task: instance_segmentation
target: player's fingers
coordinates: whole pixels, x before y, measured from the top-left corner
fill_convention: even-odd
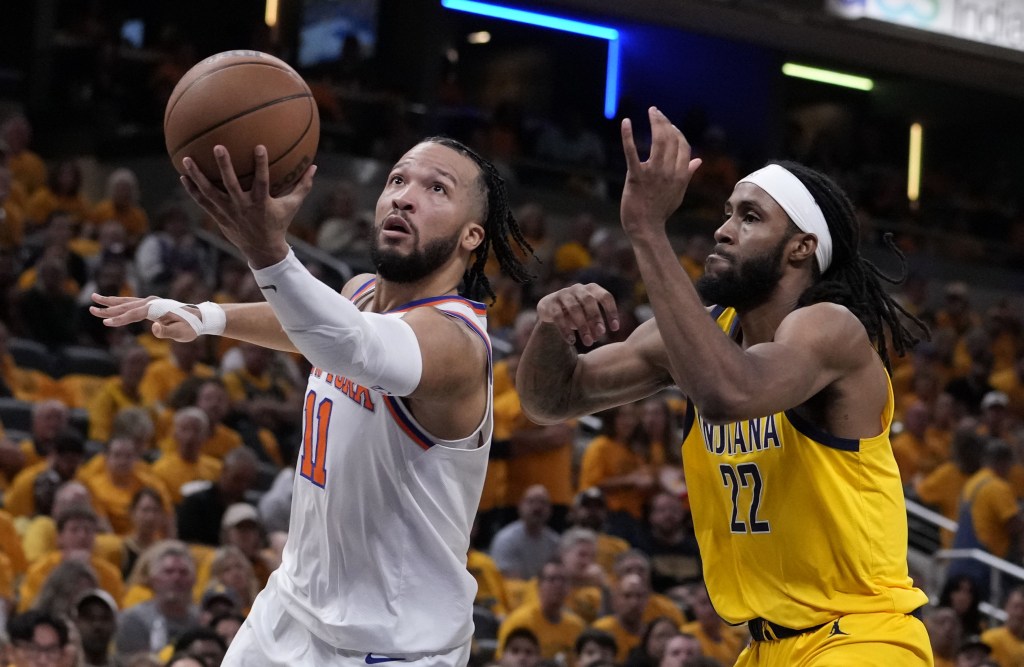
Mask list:
[[[182,166],[186,173],[184,175],[193,181],[196,188],[199,191],[205,196],[215,193],[216,189],[205,175],[199,168],[195,160],[190,157],[185,157],[182,162]]]
[[[594,287],[601,291],[600,288],[593,284],[587,286],[586,291],[579,296],[579,301],[585,315],[588,327],[592,333],[595,340],[606,332],[606,325],[600,301],[594,294]]]
[[[610,330],[616,332],[619,328],[619,317],[615,300],[611,293],[606,290],[602,289],[600,293],[595,295],[594,297],[603,312],[604,318]]]
[[[270,184],[269,171],[269,161],[266,147],[261,144],[254,147],[254,158],[255,168],[251,191],[254,201],[262,201],[269,197]]]
[[[692,179],[693,174],[698,170],[702,163],[702,158],[694,158],[689,161],[687,169],[689,175]]]
[[[138,297],[130,296],[126,297],[109,295],[104,295],[97,293],[92,293],[91,298],[95,303],[109,307],[135,303],[143,301],[149,301],[157,297]]]
[[[577,293],[569,293],[562,301],[562,305],[563,315],[566,321],[567,326],[576,331],[581,341],[586,345],[592,345],[596,338],[594,331],[592,330],[585,306],[583,301]]]
[[[194,329],[178,317],[168,317],[166,316],[153,323],[151,330],[155,337],[162,339],[168,339],[180,342],[190,342],[196,339],[197,335]]]
[[[662,169],[673,166],[676,161],[679,151],[679,140],[681,133],[676,132],[667,117],[656,107],[651,107],[648,111],[652,134],[652,145],[651,152],[648,162]]]
[[[562,338],[570,345],[574,345],[576,341],[576,330],[567,316],[564,310],[559,309],[559,311],[551,314],[550,321],[558,330]]]
[[[102,318],[104,326],[115,327],[123,326],[144,320],[148,318],[149,306],[148,302],[139,304],[130,307],[103,309],[99,309],[94,306],[90,308],[91,313],[98,317]]]
[[[243,193],[227,148],[222,145],[216,145],[213,150],[214,155],[221,177],[222,184],[227,193],[234,199],[241,197]]]
[[[630,119],[626,118],[621,122],[621,132],[624,154],[628,170],[635,174],[640,165],[640,161],[633,134],[632,125]]]
[[[317,171],[317,165],[310,165],[305,171],[300,179],[288,194],[288,198],[296,198],[303,200],[312,191],[314,175]]]
[[[104,307],[90,305],[90,313],[99,318],[106,319],[118,317],[130,312],[133,313],[132,317],[136,317],[135,309],[139,308],[143,318],[148,310],[148,304],[157,297],[138,298],[134,297],[108,297],[96,294],[93,299]],[[129,323],[136,320],[130,320],[122,323]]]

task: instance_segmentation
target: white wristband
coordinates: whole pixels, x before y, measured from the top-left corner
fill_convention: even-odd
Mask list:
[[[226,324],[226,314],[220,305],[209,301],[198,304],[187,304],[174,300],[161,298],[150,302],[146,318],[154,321],[166,314],[172,314],[178,316],[194,330],[197,335],[219,335],[224,332]],[[200,318],[185,310],[186,307],[196,307],[200,313]]]

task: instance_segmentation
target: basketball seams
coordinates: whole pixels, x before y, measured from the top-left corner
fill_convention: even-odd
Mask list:
[[[222,72],[231,68],[248,65],[253,65],[278,70],[298,79],[299,83],[309,92],[308,86],[302,78],[290,68],[285,68],[272,63],[258,60],[248,60],[244,61],[227,63],[215,69],[205,72],[198,76],[175,96],[173,90],[171,96],[174,101],[165,111],[164,126],[165,132],[167,127],[167,122],[173,113],[179,102],[191,88],[208,77]]]
[[[176,155],[180,151],[191,143],[235,120],[263,109],[269,108],[278,104],[298,99],[308,98],[312,99],[312,93],[301,93],[279,98],[264,103],[247,109],[222,120],[185,140],[171,151],[172,155]],[[308,130],[312,123],[312,114],[305,130]],[[293,145],[289,150],[295,146]]]
[[[309,120],[305,129],[292,145],[288,146],[277,158],[268,162],[268,167],[271,167],[290,155],[293,150],[305,140],[313,124],[314,117],[313,112],[314,111],[311,107],[310,112]],[[251,171],[237,176],[239,180],[246,179],[255,176],[255,171]],[[311,104],[313,103],[311,96],[309,96]],[[271,188],[276,184],[270,183]],[[222,185],[223,181],[216,181]]]

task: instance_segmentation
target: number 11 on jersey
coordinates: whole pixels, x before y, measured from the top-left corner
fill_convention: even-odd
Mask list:
[[[309,480],[318,487],[324,487],[326,480],[326,452],[331,412],[333,408],[333,401],[325,398],[317,406],[317,396],[315,391],[309,391],[306,396],[305,400],[302,450],[299,471],[300,476]]]

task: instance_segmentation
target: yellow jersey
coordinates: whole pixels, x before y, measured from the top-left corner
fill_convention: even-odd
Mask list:
[[[819,625],[846,614],[880,612],[908,613],[927,603],[927,597],[908,577],[906,508],[899,473],[888,438],[894,403],[890,384],[887,401],[880,418],[881,434],[865,439],[845,439],[828,434],[791,410],[731,424],[706,424],[692,402],[687,406],[682,451],[695,531],[704,560],[705,582],[717,613],[733,625],[760,617],[795,630]],[[734,336],[739,324],[734,310],[717,308],[712,313],[723,330]]]

